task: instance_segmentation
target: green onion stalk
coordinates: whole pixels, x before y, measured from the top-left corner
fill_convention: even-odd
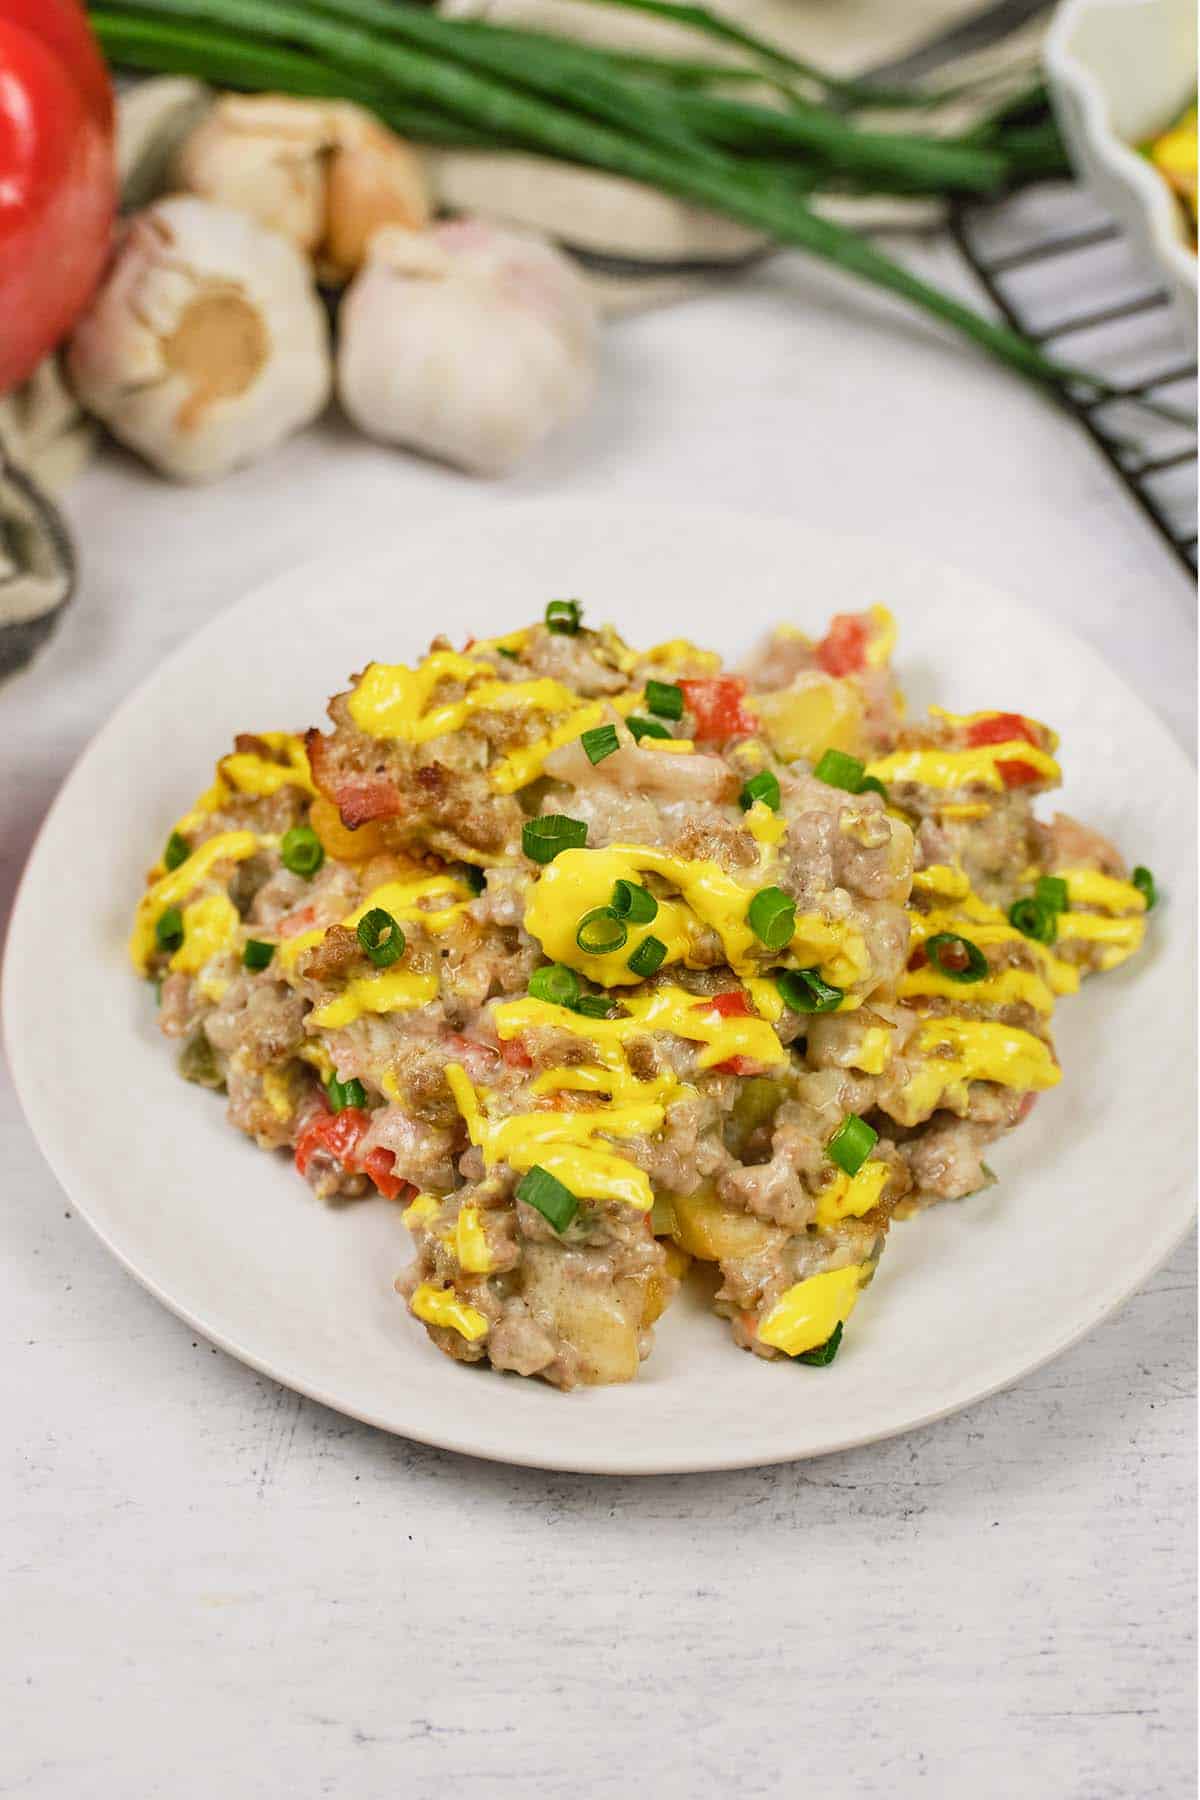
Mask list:
[[[1055,361],[1010,326],[987,317],[915,275],[856,232],[813,211],[802,194],[809,185],[867,186],[877,191],[977,194],[999,191],[1012,173],[1004,148],[1006,123],[961,138],[914,136],[860,130],[834,106],[864,97],[860,86],[828,78],[701,8],[654,0],[606,0],[704,31],[752,54],[757,63],[819,86],[828,104],[797,100],[780,109],[672,85],[631,71],[618,56],[544,34],[443,19],[408,0],[120,0],[93,8],[90,19],[110,58],[133,67],[196,75],[225,85],[359,101],[400,132],[433,143],[523,150],[607,171],[733,218],[783,246],[794,247],[903,299],[1039,385],[1073,384],[1092,400],[1111,398],[1115,391],[1086,372]]]

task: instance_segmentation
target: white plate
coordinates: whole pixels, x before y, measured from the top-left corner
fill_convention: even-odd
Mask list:
[[[1083,644],[962,575],[913,562],[887,544],[834,539],[799,526],[715,514],[516,506],[494,516],[405,536],[394,552],[347,568],[330,563],[288,571],[231,609],[175,654],[103,729],[65,784],[36,845],[17,900],[6,961],[5,1030],[17,1086],[40,1145],[75,1205],[133,1274],[197,1330],[263,1372],[338,1409],[405,1436],[495,1459],[567,1470],[641,1473],[714,1469],[798,1458],[874,1439],[932,1420],[1008,1384],[1069,1345],[1132,1292],[1174,1247],[1191,1217],[1191,770],[1161,725]],[[761,1362],[732,1348],[725,1326],[691,1298],[671,1310],[637,1382],[565,1396],[541,1384],[455,1365],[436,1352],[391,1289],[409,1249],[396,1209],[379,1200],[336,1211],[319,1204],[284,1159],[265,1155],[224,1122],[222,1101],[182,1082],[156,1028],[152,996],[125,961],[128,920],[152,854],[237,730],[303,726],[322,719],[325,699],[370,658],[413,658],[437,628],[456,639],[527,619],[560,595],[576,595],[640,643],[685,632],[736,653],[776,618],[818,629],[830,612],[885,600],[901,620],[899,665],[914,703],[1023,709],[1063,729],[1068,805],[1155,869],[1170,898],[1154,918],[1148,955],[1061,1006],[1058,1036],[1066,1077],[1021,1132],[991,1153],[1002,1182],[987,1194],[898,1227],[837,1362],[827,1370]]]

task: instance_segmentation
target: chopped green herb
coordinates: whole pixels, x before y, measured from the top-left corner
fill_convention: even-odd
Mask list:
[[[972,984],[986,978],[989,972],[989,965],[981,950],[970,940],[958,934],[943,932],[932,935],[925,943],[925,950],[930,962],[944,977],[961,984]]]
[[[173,830],[167,840],[162,859],[164,867],[168,872],[173,871],[186,861],[191,852],[188,843],[178,831]]]
[[[824,1344],[805,1352],[799,1353],[790,1360],[816,1367],[826,1367],[835,1359],[843,1337],[843,1323],[839,1321],[830,1337]]]
[[[516,1190],[517,1197],[540,1212],[557,1232],[561,1233],[570,1225],[578,1210],[578,1201],[566,1186],[541,1166],[535,1165],[524,1175]]]
[[[630,715],[626,720],[627,728],[638,743],[645,737],[656,739],[671,739],[671,733],[658,721],[637,715]]]
[[[549,864],[564,849],[581,847],[587,843],[588,828],[585,822],[560,814],[545,814],[525,821],[522,830],[522,842],[524,853],[532,860],[541,864]]]
[[[272,960],[276,947],[273,943],[251,938],[247,940],[243,948],[243,965],[249,970],[260,971],[268,966]]]
[[[576,943],[585,953],[599,955],[611,953],[623,947],[627,940],[628,932],[626,925],[609,906],[591,909],[580,921],[576,933]]]
[[[617,751],[619,747],[616,729],[613,724],[608,723],[583,732],[580,741],[590,762],[595,765]]]
[[[390,967],[403,955],[406,945],[405,933],[391,914],[382,908],[372,908],[359,921],[356,928],[356,936],[360,947],[375,967],[382,969]]]
[[[627,919],[633,923],[648,923],[654,920],[658,912],[658,902],[652,893],[642,885],[621,879],[615,882],[610,903],[611,909],[618,917]]]
[[[837,1011],[844,997],[844,991],[825,982],[815,967],[801,970],[780,970],[775,973],[775,984],[789,1010],[810,1015]]]
[[[570,1008],[575,1006],[580,994],[580,982],[575,972],[565,965],[553,963],[534,971],[529,980],[529,993],[531,997],[547,1003]]]
[[[1069,903],[1068,883],[1063,877],[1041,876],[1036,883],[1033,898],[1038,902],[1057,912],[1067,911]]]
[[[835,749],[827,749],[817,763],[813,772],[816,778],[826,784],[851,793],[859,793],[865,776],[865,766],[861,760]]]
[[[615,1005],[609,996],[586,993],[581,995],[572,1005],[572,1010],[582,1016],[601,1019],[612,1017]]]
[[[582,617],[582,604],[576,600],[553,600],[547,605],[545,613],[545,622],[548,629],[553,633],[564,635],[577,635],[580,629]]]
[[[627,965],[632,972],[643,978],[653,975],[661,966],[666,956],[667,947],[661,940],[650,934],[628,958]]]
[[[764,770],[754,776],[745,783],[739,796],[739,803],[743,811],[748,811],[756,802],[761,801],[773,810],[779,810],[781,803],[781,791],[778,779],[773,772]]]
[[[1159,897],[1154,877],[1149,869],[1141,864],[1132,869],[1131,883],[1144,897],[1147,911],[1153,909]]]
[[[181,909],[175,905],[164,911],[157,920],[155,926],[155,934],[158,945],[164,951],[173,952],[179,949],[185,939]]]
[[[308,826],[297,826],[284,833],[280,847],[281,858],[287,870],[306,878],[311,878],[321,867],[325,858],[325,851],[316,833]]]
[[[1056,911],[1035,898],[1027,897],[1016,901],[1011,905],[1008,915],[1009,920],[1024,936],[1045,944],[1051,944],[1057,939],[1058,917]]]
[[[684,704],[683,690],[678,684],[666,683],[651,679],[645,683],[645,697],[648,710],[652,714],[675,721],[682,719]]]
[[[847,1176],[854,1177],[870,1155],[878,1140],[878,1133],[857,1114],[852,1113],[847,1115],[826,1145],[826,1154]]]
[[[771,951],[783,949],[791,940],[795,930],[795,904],[791,897],[776,885],[758,891],[750,902],[747,917],[751,928],[762,943]]]
[[[356,1077],[344,1083],[340,1082],[335,1074],[331,1073],[324,1085],[330,1105],[334,1113],[339,1113],[348,1107],[363,1109],[366,1104],[365,1089]]]

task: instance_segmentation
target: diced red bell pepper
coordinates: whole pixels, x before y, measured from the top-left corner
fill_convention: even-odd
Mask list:
[[[842,677],[862,673],[867,665],[867,652],[870,634],[867,618],[860,614],[840,614],[833,617],[827,635],[816,646],[815,653],[819,666],[831,676]]]
[[[750,1009],[745,992],[740,989],[725,991],[710,997],[698,1003],[694,1010],[703,1011],[715,1011],[725,1018],[750,1016]]]
[[[695,718],[694,736],[697,741],[722,742],[734,737],[753,734],[757,727],[755,719],[743,704],[746,688],[745,682],[739,677],[725,676],[709,678],[684,679],[679,682],[688,708]]]
[[[345,1107],[335,1114],[324,1110],[316,1112],[301,1132],[295,1147],[295,1164],[301,1175],[306,1175],[311,1159],[318,1149],[323,1149],[349,1172],[366,1174],[385,1198],[394,1200],[411,1184],[394,1174],[395,1154],[388,1148],[377,1146],[360,1159],[356,1155],[358,1146],[369,1127],[368,1115],[359,1107]]]
[[[505,1063],[509,1066],[524,1069],[532,1068],[532,1059],[519,1038],[514,1038],[501,1041],[501,1055]]]
[[[1034,784],[1042,778],[1032,765],[1021,760],[1011,759],[997,759],[995,766],[1006,788],[1010,789]]]
[[[361,1171],[368,1175],[381,1195],[388,1200],[394,1200],[413,1184],[394,1175],[395,1153],[386,1147],[378,1146],[361,1159]]]
[[[756,1059],[738,1054],[712,1066],[713,1072],[741,1076],[746,1076],[758,1073],[762,1065]]]
[[[970,748],[1022,740],[1036,746],[1038,741],[1029,721],[1022,716],[1014,713],[997,713],[975,721],[966,728],[966,742]]]
[[[116,200],[112,94],[103,61],[78,0],[0,0],[0,393],[21,382],[72,327],[102,276],[110,248]]]

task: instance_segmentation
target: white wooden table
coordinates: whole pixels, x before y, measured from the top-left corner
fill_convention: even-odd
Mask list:
[[[1194,1792],[1191,1735],[1195,1324],[1190,1247],[1084,1344],[1014,1390],[925,1432],[807,1465],[698,1478],[599,1480],[490,1467],[384,1437],[299,1399],[212,1350],[132,1284],[71,1213],[0,1080],[0,1303],[6,1424],[0,1530],[7,1584],[0,1622],[7,1672],[0,1794],[48,1800],[254,1800],[529,1795],[545,1800],[646,1796],[1172,1800]],[[33,672],[0,693],[0,849],[5,906],[43,811],[74,756],[119,699],[181,638],[264,574],[331,546],[372,547],[437,513],[467,531],[472,513],[518,493],[720,503],[875,533],[986,574],[1096,642],[1183,738],[1192,726],[1195,600],[1179,570],[1074,428],[1020,386],[823,276],[781,262],[749,284],[609,331],[603,394],[592,418],[516,481],[489,488],[375,449],[333,425],[214,490],[173,490],[109,452],[68,498],[87,569],[79,604]],[[63,895],[64,937],[87,892]],[[949,254],[926,258],[946,280]]]

